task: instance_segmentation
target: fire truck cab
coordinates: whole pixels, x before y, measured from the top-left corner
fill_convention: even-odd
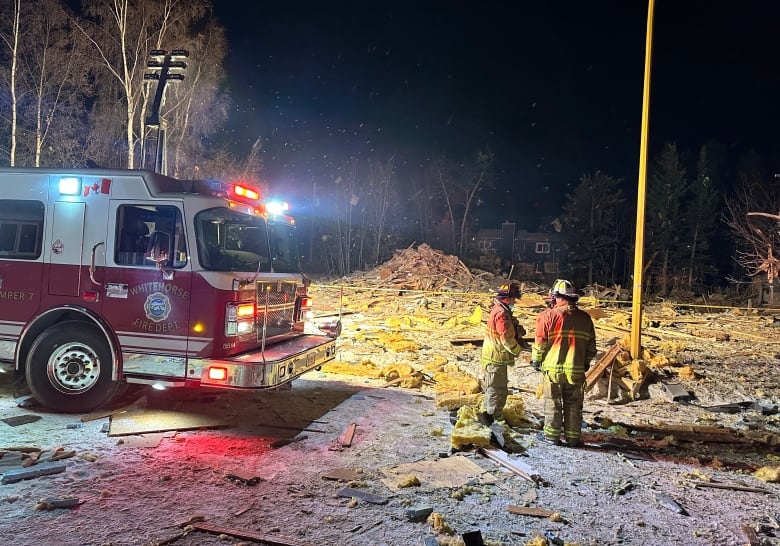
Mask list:
[[[313,325],[308,292],[310,281],[300,270],[292,218],[259,199],[257,191],[244,186],[204,181],[185,181],[142,170],[71,170],[0,168],[0,362],[11,363],[41,403],[58,412],[83,413],[107,404],[123,384],[136,383],[173,387],[197,386],[234,389],[277,388],[334,358],[341,322]]]

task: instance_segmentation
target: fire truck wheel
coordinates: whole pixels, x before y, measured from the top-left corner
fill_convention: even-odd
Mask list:
[[[110,348],[103,335],[93,326],[83,322],[70,321],[58,324],[40,334],[31,347],[26,364],[26,378],[33,395],[44,405],[56,411],[71,413],[83,413],[96,409],[111,400],[120,384],[112,381],[112,360]]]

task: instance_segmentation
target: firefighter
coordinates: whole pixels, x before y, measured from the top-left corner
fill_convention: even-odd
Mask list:
[[[522,348],[522,337],[526,332],[513,315],[512,309],[517,299],[521,297],[521,291],[518,283],[510,283],[502,286],[497,292],[487,323],[481,358],[484,376],[483,381],[484,398],[483,411],[478,414],[478,421],[486,426],[490,426],[495,418],[502,413],[508,394],[508,367],[513,365]]]
[[[544,300],[546,306],[549,310],[555,306],[555,298],[553,294],[553,290],[557,283],[562,281],[564,279],[556,279],[553,284],[549,291],[547,296]]]
[[[577,307],[579,295],[570,281],[559,279],[553,285],[552,294],[554,306],[537,315],[531,365],[534,369],[543,373],[544,393],[544,427],[539,439],[554,445],[561,445],[560,438],[562,431],[568,446],[579,447],[584,396],[585,374],[596,354],[595,331],[593,321],[589,315]]]

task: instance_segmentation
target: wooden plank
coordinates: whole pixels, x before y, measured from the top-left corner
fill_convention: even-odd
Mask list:
[[[748,546],[760,546],[762,543],[754,529],[748,525],[743,525],[741,528],[745,536],[748,541]]]
[[[219,526],[204,522],[195,522],[190,524],[193,529],[214,534],[222,534],[232,536],[243,539],[251,540],[265,544],[276,546],[304,546],[303,543],[295,543],[284,539],[280,537],[275,537],[271,538],[270,536],[248,531]]]
[[[15,483],[24,480],[64,472],[66,468],[66,464],[61,462],[45,462],[26,468],[10,470],[5,472],[2,477],[0,483],[5,484]]]
[[[746,486],[736,484],[732,484],[708,482],[695,482],[694,485],[697,488],[701,487],[710,488],[724,489],[747,492],[764,493],[771,493],[771,491],[766,489]]]
[[[538,474],[528,465],[517,460],[513,461],[509,459],[508,455],[504,452],[500,450],[492,449],[479,448],[479,452],[488,458],[498,463],[525,479],[533,483],[537,483],[540,479]]]
[[[87,422],[107,417],[128,411],[128,410],[137,408],[136,404],[131,404],[119,408],[100,411],[95,412],[82,416],[80,419],[81,422]]]
[[[137,409],[111,416],[110,423],[109,437],[180,430],[193,430],[211,428],[220,428],[230,426],[227,422],[216,416],[159,409]]]
[[[16,416],[0,419],[0,421],[4,422],[8,425],[12,427],[18,426],[35,422],[43,418],[40,415],[25,414]]]
[[[458,345],[471,344],[480,346],[483,345],[484,337],[457,337],[449,339],[451,345]],[[532,337],[524,337],[519,340],[520,343],[532,343],[536,340]]]
[[[617,342],[586,372],[585,393],[592,389],[601,377],[606,369],[611,365],[619,353],[624,348]]]
[[[541,508],[531,507],[526,507],[514,505],[510,505],[506,508],[510,513],[535,517],[544,517],[546,518],[551,516],[556,513],[551,510]]]
[[[338,492],[337,496],[342,497],[354,497],[369,503],[382,505],[387,504],[388,500],[387,498],[378,496],[368,492],[349,487],[345,487]]]
[[[353,422],[346,429],[338,438],[337,441],[342,447],[350,447],[354,438],[355,433],[357,424]]]

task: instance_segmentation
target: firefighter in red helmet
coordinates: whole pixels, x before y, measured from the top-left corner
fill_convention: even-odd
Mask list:
[[[483,411],[478,414],[478,421],[488,427],[503,410],[508,394],[508,367],[513,365],[522,348],[522,337],[526,332],[513,315],[512,309],[517,299],[521,297],[520,286],[516,283],[510,283],[503,286],[498,290],[487,321],[486,331],[482,349],[481,360],[483,368],[483,386],[484,394]]]

